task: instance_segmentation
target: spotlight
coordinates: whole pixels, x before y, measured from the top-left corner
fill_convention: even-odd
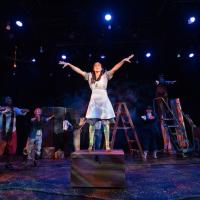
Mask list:
[[[67,58],[66,55],[63,55],[60,57],[64,60]]]
[[[9,24],[7,24],[5,28],[8,32],[9,31],[11,30],[11,25]]]
[[[105,16],[105,20],[108,21],[109,21],[113,18],[112,17],[110,14],[106,14]]]
[[[181,56],[178,52],[177,57],[178,58],[182,57]]]
[[[110,25],[108,25],[108,29],[111,30],[112,28],[112,26]]]
[[[40,46],[40,53],[44,53],[44,51],[43,46]]]
[[[188,24],[193,24],[195,22],[196,18],[193,16],[188,19]]]
[[[146,55],[147,58],[151,57],[151,53],[149,52],[147,52]]]
[[[188,55],[189,57],[190,58],[194,57],[194,53],[191,53]]]
[[[34,57],[32,60],[33,63],[37,61],[36,60]]]
[[[105,55],[101,55],[100,57],[101,59],[105,59],[107,57]]]
[[[16,21],[16,25],[20,27],[24,26],[22,25],[24,24],[20,21]]]

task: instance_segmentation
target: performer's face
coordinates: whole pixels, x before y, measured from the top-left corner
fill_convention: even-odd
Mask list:
[[[95,63],[94,63],[93,67],[93,71],[96,72],[101,72],[102,71],[102,67],[101,63],[97,62]]]
[[[8,106],[12,106],[12,99],[9,97],[7,97],[5,101],[7,107]]]
[[[42,114],[42,110],[40,108],[36,108],[34,112],[35,116],[40,116]]]
[[[148,109],[147,108],[146,113],[152,113],[153,112],[152,109]]]

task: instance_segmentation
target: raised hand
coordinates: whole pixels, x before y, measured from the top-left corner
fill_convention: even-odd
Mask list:
[[[70,63],[67,63],[63,61],[59,61],[59,64],[64,66],[62,67],[64,68],[70,65]]]
[[[131,63],[130,58],[131,60],[134,56],[134,54],[133,54],[128,57],[122,60],[125,62],[127,62]]]
[[[22,109],[22,112],[25,113],[27,113],[31,111],[28,109]]]

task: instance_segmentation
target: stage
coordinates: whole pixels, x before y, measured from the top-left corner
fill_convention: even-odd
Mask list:
[[[4,170],[4,166],[2,160],[0,163],[0,200],[7,199],[33,199],[78,199],[76,200],[85,199],[127,199],[200,199],[200,158],[177,158],[174,156],[163,156],[156,160],[150,159],[146,161],[142,161],[128,157],[125,160],[126,182],[126,187],[122,189],[94,188],[74,188],[70,187],[70,169],[71,163],[70,159],[62,160],[40,160],[39,166],[35,168],[36,167],[23,168],[20,161],[15,161],[14,164],[17,170],[13,171],[8,171]]]

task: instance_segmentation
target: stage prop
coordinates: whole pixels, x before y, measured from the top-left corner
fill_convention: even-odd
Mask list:
[[[58,107],[44,107],[42,108],[43,114],[44,116],[48,116],[55,115],[55,117],[47,123],[44,124],[43,131],[43,147],[53,147],[55,144],[54,139],[56,134],[60,134],[64,132],[63,129],[63,121],[65,118],[66,113],[70,113],[72,120],[78,120],[76,119],[77,117],[75,112],[73,108]],[[67,154],[67,150],[65,150],[66,155]],[[63,136],[63,140],[65,139]],[[70,123],[72,123],[71,121]]]
[[[71,163],[71,186],[74,187],[101,187],[105,188],[106,187],[121,188],[125,187],[125,173],[124,152],[121,150],[113,150],[109,152],[105,151],[106,150],[101,150],[89,152],[86,150],[82,150],[72,153],[71,158],[72,162]]]
[[[55,157],[55,147],[44,147],[42,151],[42,158],[45,159],[54,159]]]
[[[189,142],[185,127],[185,126],[182,109],[181,106],[179,98],[170,100],[170,104],[169,104],[161,97],[159,97],[154,99],[154,111],[157,102],[157,107],[160,120],[164,143],[164,151],[168,152],[173,151],[171,144],[172,142],[174,149],[175,149],[177,153],[181,153],[184,156],[185,153],[189,152]]]
[[[143,152],[140,141],[131,117],[127,106],[125,102],[118,102],[120,103],[116,103],[115,108],[116,118],[114,126],[112,130],[112,136],[111,145],[111,149],[115,148],[114,147],[116,135],[118,130],[123,130],[126,138],[130,154],[132,155],[136,154],[143,158]]]

